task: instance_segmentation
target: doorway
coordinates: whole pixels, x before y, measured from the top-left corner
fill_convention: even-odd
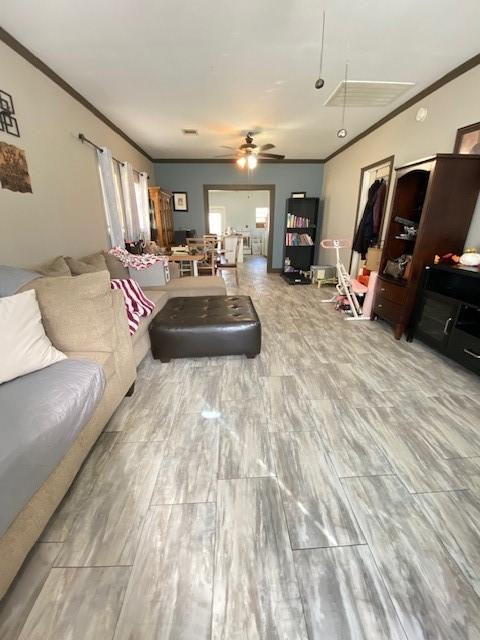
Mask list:
[[[272,266],[274,201],[275,185],[204,185],[205,228],[207,233],[213,233],[220,236],[235,233],[243,235],[243,245],[239,254],[239,262],[246,260],[251,256],[255,256],[257,260],[264,258],[266,271],[271,272]]]
[[[383,246],[383,238],[386,227],[385,222],[385,218],[388,198],[392,176],[394,156],[389,157],[378,161],[361,169],[360,182],[357,204],[357,208],[353,236],[354,236],[361,221],[368,199],[369,190],[376,181],[384,182],[385,194],[381,208],[376,244],[381,247]],[[362,260],[361,255],[352,249],[350,261],[350,275],[356,277],[362,264]]]

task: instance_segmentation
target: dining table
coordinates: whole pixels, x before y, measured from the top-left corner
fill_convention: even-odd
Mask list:
[[[191,262],[192,266],[193,276],[198,277],[198,262],[205,259],[205,254],[201,253],[187,253],[180,252],[176,253],[173,253],[167,257],[170,262]]]

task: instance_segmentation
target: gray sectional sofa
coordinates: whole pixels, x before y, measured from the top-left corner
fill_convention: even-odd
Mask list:
[[[30,276],[20,289],[35,288],[46,333],[55,347],[64,352],[68,359],[41,370],[0,385],[0,599],[2,598],[31,548],[40,535],[64,496],[93,445],[114,412],[135,381],[136,368],[150,348],[148,325],[170,297],[200,295],[226,295],[223,279],[215,277],[183,278],[176,283],[144,291],[156,306],[151,316],[142,319],[135,335],[130,337],[122,292],[110,290],[110,272],[103,270],[77,276],[41,277]],[[0,295],[2,272],[0,267]]]

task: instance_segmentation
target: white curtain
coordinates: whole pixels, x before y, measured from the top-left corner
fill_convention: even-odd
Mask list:
[[[142,235],[146,241],[150,241],[151,239],[149,206],[148,183],[148,175],[142,171],[139,175],[138,203],[139,215],[139,222]]]
[[[111,246],[113,247],[117,246],[124,247],[124,235],[121,222],[121,204],[115,182],[112,155],[110,150],[106,148],[102,148],[101,150],[97,150],[98,163],[107,221],[107,225]]]
[[[134,176],[132,166],[127,162],[120,164],[120,171],[123,195],[126,227],[126,239],[131,242],[139,240],[142,236],[142,230],[140,224],[139,214],[135,190]]]

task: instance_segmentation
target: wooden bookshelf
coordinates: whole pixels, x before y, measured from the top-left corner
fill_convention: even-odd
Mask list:
[[[171,193],[156,186],[152,186],[148,188],[151,211],[153,210],[156,226],[156,237],[151,237],[156,241],[159,246],[169,248],[173,242],[173,222],[172,197]]]
[[[314,262],[317,236],[319,198],[287,198],[286,205],[285,232],[284,237],[283,268],[281,276],[290,284],[310,284],[311,280],[300,272],[309,271]],[[290,260],[290,269],[285,267],[286,259]]]

